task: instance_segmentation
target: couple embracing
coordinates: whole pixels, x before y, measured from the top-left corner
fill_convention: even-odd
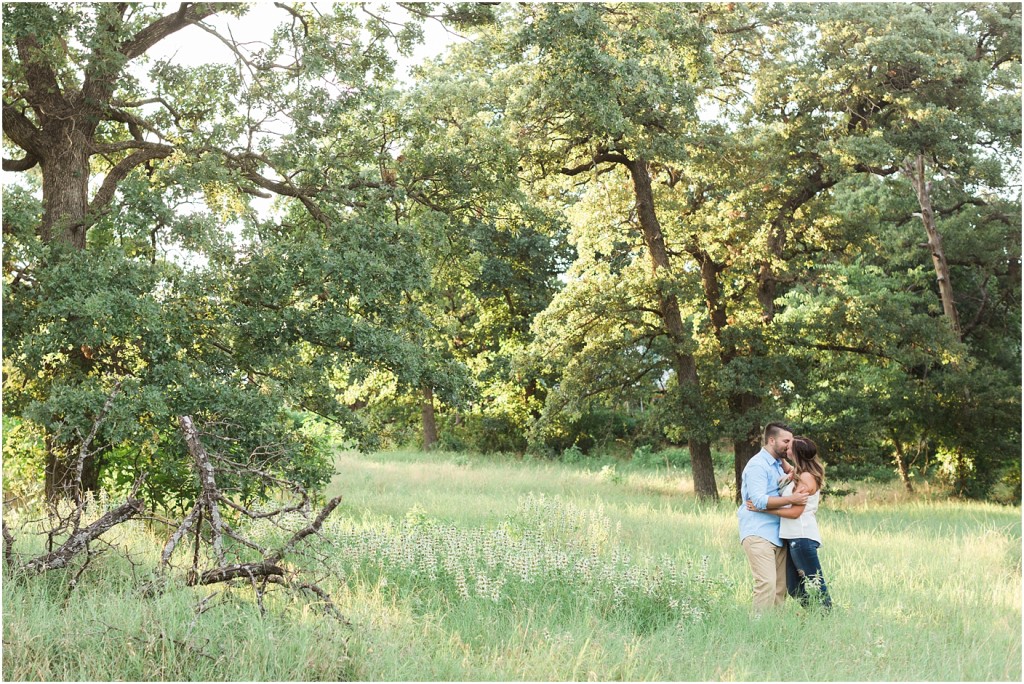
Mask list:
[[[794,435],[788,427],[779,423],[768,423],[764,433],[763,448],[751,458],[742,472],[741,505],[738,511],[740,539],[754,577],[754,610],[759,613],[784,603],[787,593],[807,605],[811,592],[820,592],[821,605],[827,610],[831,604],[817,552],[821,539],[815,515],[824,478],[824,468],[817,456],[817,447],[809,438]]]

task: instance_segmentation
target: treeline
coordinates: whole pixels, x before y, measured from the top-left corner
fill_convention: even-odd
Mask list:
[[[51,499],[65,486],[126,488],[145,470],[144,496],[154,503],[191,501],[198,495],[177,416],[193,416],[222,454],[313,488],[331,473],[316,415],[362,449],[401,445],[547,455],[687,445],[698,496],[718,498],[711,446],[729,445],[738,475],[767,421],[780,418],[817,439],[833,474],[942,477],[956,494],[1020,502],[1021,394],[1021,7],[1013,3],[825,4],[401,4],[384,13],[364,5],[280,6],[281,26],[259,45],[229,29],[247,8],[196,2],[168,12],[133,4],[4,4],[4,167],[24,180],[4,185],[3,326],[5,435],[4,470],[44,479]],[[202,29],[219,37],[227,61],[193,68],[146,56],[155,46]],[[394,54],[411,55],[429,21],[459,35],[442,56],[415,67],[411,84],[396,79]],[[233,485],[246,498],[266,492],[241,480]]]

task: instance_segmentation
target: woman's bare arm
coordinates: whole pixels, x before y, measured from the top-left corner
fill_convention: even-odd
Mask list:
[[[801,494],[808,496],[813,495],[818,489],[816,481],[811,473],[803,472],[800,477],[794,488],[794,496]],[[759,511],[766,513],[789,519],[797,519],[802,515],[806,507],[805,504],[794,504],[783,508],[775,508]],[[752,502],[748,499],[747,504],[747,510],[757,511]]]

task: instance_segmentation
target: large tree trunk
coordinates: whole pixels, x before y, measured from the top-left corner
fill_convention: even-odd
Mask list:
[[[908,161],[903,168],[916,193],[921,211],[921,219],[928,238],[927,246],[931,253],[944,314],[958,340],[962,335],[958,313],[955,302],[948,264],[942,243],[942,239],[936,227],[931,199],[931,181],[926,179],[926,169],[923,155],[918,154],[913,162]]]
[[[423,388],[423,396],[421,404],[421,409],[423,436],[423,446],[424,450],[431,450],[436,444],[438,440],[438,436],[433,399],[433,392],[431,387],[427,386]]]
[[[87,139],[70,120],[65,126],[56,127],[52,134],[65,136],[40,150],[43,181],[43,197],[44,213],[39,229],[39,236],[48,244],[63,244],[74,250],[84,250],[88,204],[89,160]],[[47,436],[44,492],[48,503],[55,503],[61,499],[68,498],[78,501],[86,491],[97,491],[99,487],[99,466],[96,456],[91,454],[85,457],[80,490],[75,480],[75,454],[66,452],[51,436]]]
[[[680,409],[688,415],[691,421],[706,419],[694,356],[683,351],[687,345],[677,297],[659,286],[658,293],[660,314],[666,331],[672,342],[674,368],[683,398]],[[662,230],[655,210],[650,173],[645,159],[632,160],[628,165],[633,181],[639,219],[644,240],[650,256],[654,273],[671,268]],[[718,500],[718,494],[710,445],[706,440],[691,438],[689,444],[695,492],[699,498]]]
[[[89,137],[72,121],[60,126],[54,126],[54,143],[42,150],[41,166],[43,179],[43,215],[39,233],[44,242],[51,243],[62,241],[77,250],[85,249],[86,242],[87,215],[89,204],[88,194],[90,173],[89,162]]]

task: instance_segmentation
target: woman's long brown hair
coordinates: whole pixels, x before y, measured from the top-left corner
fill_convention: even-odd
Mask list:
[[[817,445],[809,438],[802,436],[794,436],[792,443],[792,450],[795,457],[794,469],[792,475],[794,482],[798,482],[802,472],[809,472],[815,478],[819,492],[823,485],[825,477],[824,472],[824,467],[817,455]]]

